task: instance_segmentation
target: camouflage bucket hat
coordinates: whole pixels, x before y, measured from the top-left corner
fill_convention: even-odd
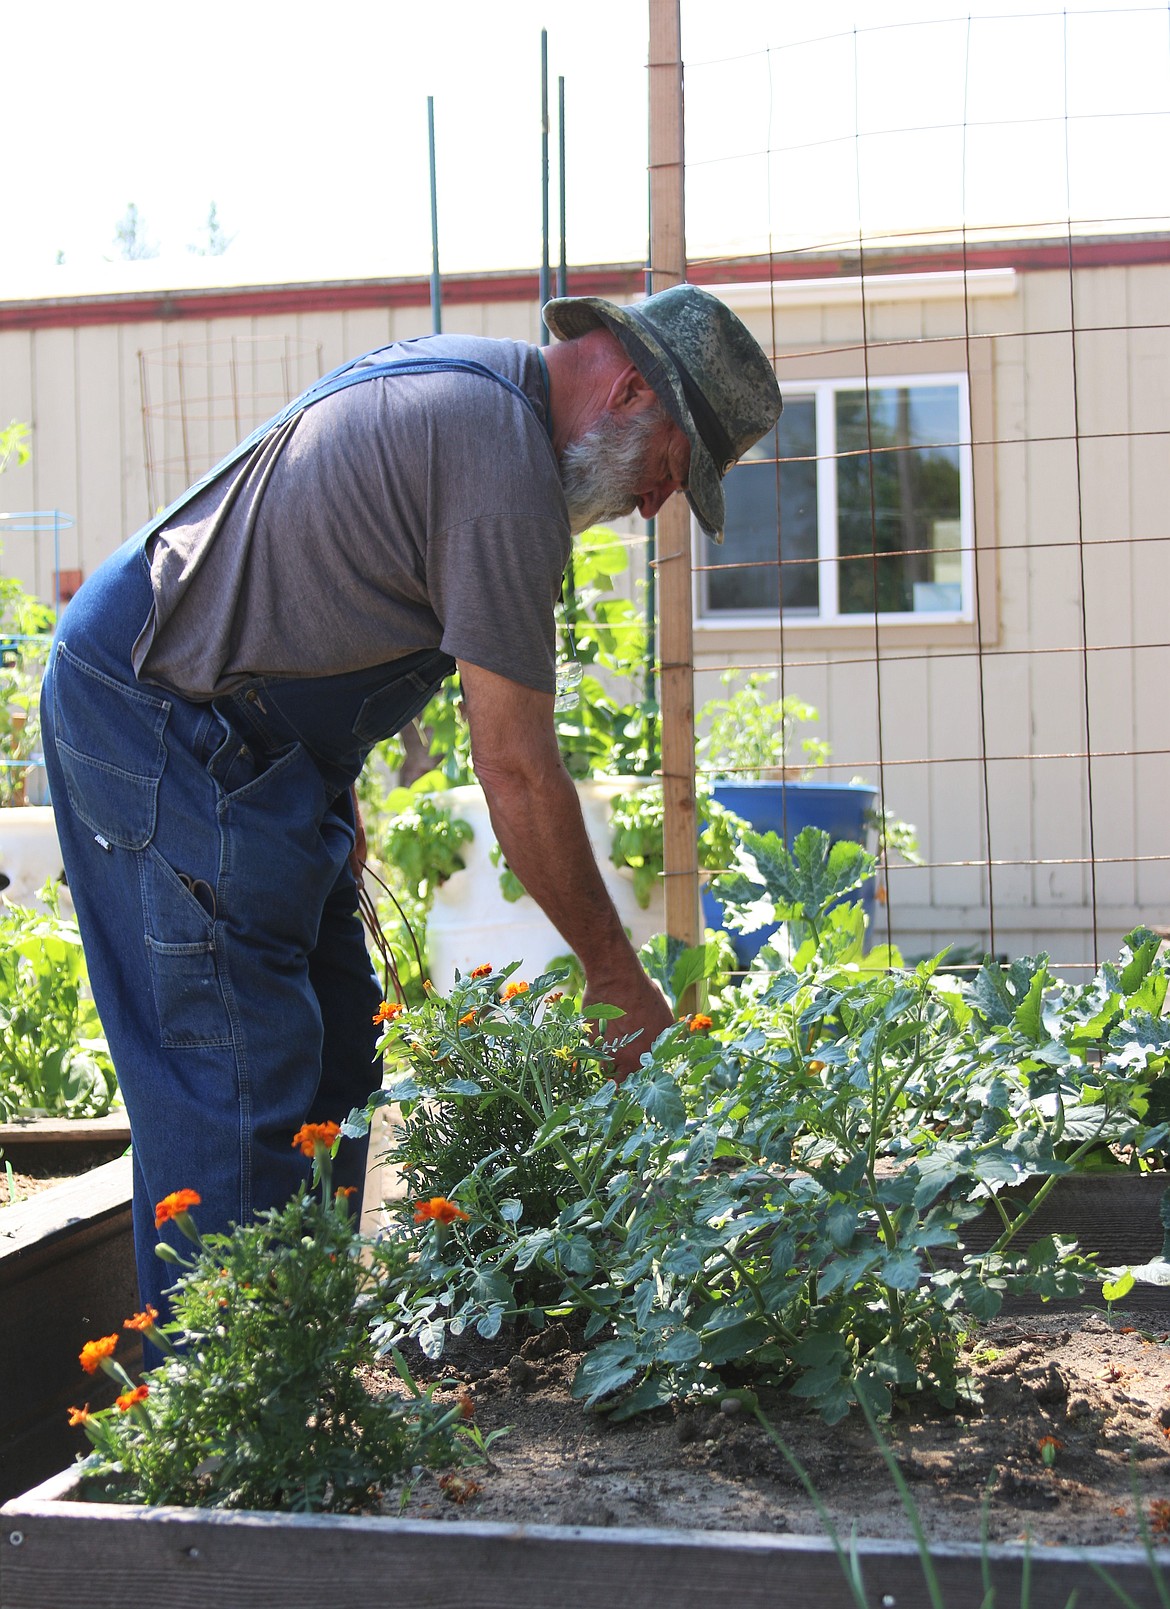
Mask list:
[[[721,300],[696,286],[682,283],[627,307],[594,296],[551,300],[542,311],[548,329],[566,341],[603,326],[614,334],[690,441],[691,458],[686,496],[701,526],[716,542],[722,542],[725,509],[722,478],[736,461],[777,422],[783,404],[770,360],[740,319]]]

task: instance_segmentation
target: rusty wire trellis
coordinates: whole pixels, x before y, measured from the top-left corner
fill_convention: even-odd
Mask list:
[[[766,236],[737,255],[689,259],[691,278],[733,283],[753,261],[766,288],[760,315],[784,390],[795,393],[824,374],[827,356],[865,388],[867,440],[851,454],[872,464],[886,449],[873,439],[872,390],[923,369],[937,350],[965,375],[970,401],[970,436],[948,444],[972,453],[970,539],[944,549],[971,562],[966,640],[922,625],[858,614],[846,627],[809,625],[782,607],[800,567],[823,565],[826,557],[785,554],[780,486],[795,460],[775,455],[776,554],[723,563],[696,548],[694,575],[773,569],[782,601],[771,622],[749,617],[697,640],[694,661],[700,681],[724,667],[775,673],[781,697],[815,674],[826,688],[832,772],[871,775],[883,802],[910,778],[925,801],[922,868],[881,867],[887,893],[879,938],[922,953],[944,941],[1016,954],[1055,937],[1053,962],[1071,972],[1109,958],[1128,925],[1170,923],[1170,856],[1164,793],[1170,786],[1170,756],[1157,688],[1170,686],[1170,639],[1150,626],[1151,596],[1170,597],[1166,508],[1170,503],[1170,325],[1149,310],[1170,290],[1170,209],[1081,218],[1072,207],[1072,130],[1083,122],[1145,118],[1145,137],[1166,142],[1170,105],[1123,113],[1075,112],[1069,101],[1069,18],[1063,15],[1063,106],[1058,117],[1037,118],[1062,132],[1066,207],[1060,217],[967,221],[967,137],[993,120],[970,117],[973,19],[967,18],[961,118],[879,131],[930,138],[946,126],[962,135],[956,225],[870,232],[864,209],[859,39],[866,30],[853,30],[853,229],[779,245],[771,211],[773,164],[799,164],[819,142],[774,138],[772,104],[766,145],[712,158],[688,146],[687,173],[717,165],[727,195],[735,162],[765,165],[769,212]],[[943,270],[958,274],[957,317],[917,332],[883,314],[880,292],[885,275]],[[812,340],[786,334],[785,282],[840,279],[855,279],[854,328]],[[935,684],[969,667],[974,685],[943,745],[931,744]],[[1017,265],[1020,282],[998,323],[981,310],[973,286],[983,266]],[[867,671],[873,715],[864,744],[840,707]],[[1122,422],[1102,420],[1097,394],[1104,369],[1123,367]],[[832,555],[837,566],[868,565],[874,581],[882,556],[871,474],[869,552]],[[1100,310],[1095,274],[1122,276],[1123,307]],[[1101,524],[1117,468],[1096,461],[1109,451],[1124,457],[1116,521]],[[1139,402],[1135,374],[1147,356],[1162,363],[1161,380]],[[977,896],[937,898],[952,873],[978,876]],[[1021,421],[1011,423],[1005,371],[1023,371]],[[701,98],[701,67],[687,59],[687,117]],[[1130,587],[1123,624],[1103,607],[1123,583]],[[1048,585],[1061,638],[1038,627]],[[944,548],[898,547],[899,561],[935,557]],[[1037,509],[1043,492],[1070,505],[1061,517]],[[922,709],[907,709],[906,676],[917,676]],[[1057,386],[1052,343],[1063,343],[1064,378]],[[958,818],[967,841],[956,851],[947,816]],[[1066,411],[1059,426],[1042,418],[1044,405]],[[1041,285],[1042,313],[1029,311],[1033,285]],[[1057,278],[1063,283],[1061,316],[1052,316]],[[1045,450],[1068,461],[1054,468],[1041,464]],[[1170,31],[1163,69],[1170,86]],[[967,798],[974,776],[979,808]],[[760,645],[770,630],[774,656]],[[1148,505],[1162,511],[1151,529]]]
[[[237,336],[173,342],[138,354],[148,506],[147,518],[172,501],[241,440],[324,373],[322,343],[288,336],[269,337]]]

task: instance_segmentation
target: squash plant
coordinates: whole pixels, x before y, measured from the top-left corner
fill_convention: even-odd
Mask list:
[[[748,833],[723,893],[782,920],[782,943],[764,948],[742,987],[664,1033],[628,1080],[535,1105],[505,1067],[527,1068],[556,1048],[580,1062],[551,977],[505,1002],[499,973],[458,982],[450,997],[396,1018],[382,1046],[388,1059],[440,1100],[459,1099],[468,1125],[480,1103],[528,1105],[532,1155],[556,1159],[537,1213],[529,1211],[517,1158],[482,1159],[464,1178],[448,1156],[443,1191],[466,1213],[439,1247],[404,1221],[401,1232],[417,1241],[412,1286],[400,1293],[378,1331],[385,1346],[412,1335],[436,1355],[449,1332],[579,1313],[592,1341],[574,1388],[586,1404],[622,1417],[686,1396],[778,1383],[835,1422],[868,1389],[884,1395],[924,1391],[951,1405],[965,1393],[960,1344],[971,1324],[995,1315],[1006,1295],[1073,1296],[1102,1273],[1067,1237],[1046,1235],[1023,1247],[1025,1226],[1062,1177],[1107,1153],[1118,1165],[1157,1167],[1169,1143],[1159,1114],[1170,1053],[1166,965],[1154,936],[1140,929],[1088,985],[1067,985],[1051,974],[1046,957],[983,967],[969,984],[942,972],[941,958],[907,969],[891,954],[865,956],[859,908],[840,904],[872,871],[872,855],[808,828],[789,850],[777,836]],[[677,994],[710,963],[710,949],[677,953],[660,943],[647,958]],[[987,1212],[1000,1231],[986,1252],[965,1249],[964,1224]]]

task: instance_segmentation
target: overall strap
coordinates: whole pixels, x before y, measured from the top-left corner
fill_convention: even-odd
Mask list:
[[[137,533],[144,542],[218,477],[249,454],[268,437],[313,404],[352,385],[395,375],[412,375],[445,372],[464,372],[498,383],[521,401],[536,417],[536,409],[530,397],[509,379],[488,366],[474,360],[455,357],[419,357],[368,363],[362,358],[352,360],[322,377],[253,432]]]

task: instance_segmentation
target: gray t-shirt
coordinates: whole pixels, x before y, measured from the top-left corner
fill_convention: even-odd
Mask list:
[[[550,436],[543,366],[538,350],[524,343],[442,335],[395,345],[368,355],[371,360],[437,356],[473,359],[507,377],[533,401],[535,411],[495,380],[459,371],[382,377],[347,387],[305,409],[181,508],[147,543],[155,607],[133,649],[138,676],[198,701],[226,693],[252,677],[328,676],[367,668],[431,647],[542,691],[555,690],[555,605],[570,547],[568,516]]]

